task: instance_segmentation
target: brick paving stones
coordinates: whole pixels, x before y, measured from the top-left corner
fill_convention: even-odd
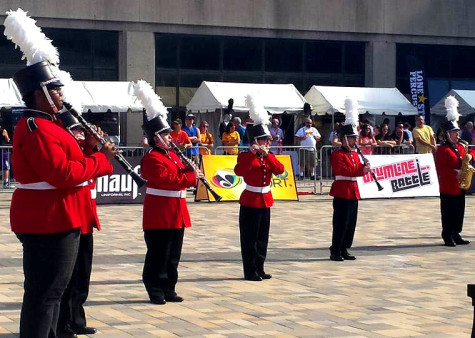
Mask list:
[[[94,263],[89,299],[86,307],[88,324],[99,329],[98,337],[288,337],[468,337],[471,331],[473,308],[466,294],[466,283],[475,283],[474,249],[475,245],[475,196],[467,196],[464,237],[473,241],[472,245],[445,248],[440,237],[440,221],[439,200],[435,198],[361,201],[353,253],[357,256],[356,262],[330,262],[328,248],[331,238],[332,199],[327,196],[302,196],[300,202],[277,202],[272,211],[271,233],[266,271],[273,274],[273,279],[261,282],[243,281],[237,219],[239,208],[238,203],[188,203],[194,227],[186,230],[177,291],[186,299],[182,304],[150,305],[141,280],[145,249],[141,227],[141,205],[99,206],[99,213],[104,230],[94,235],[95,246]],[[21,246],[8,225],[10,194],[0,194],[0,218],[4,220],[0,229],[0,337],[17,337],[22,294]]]

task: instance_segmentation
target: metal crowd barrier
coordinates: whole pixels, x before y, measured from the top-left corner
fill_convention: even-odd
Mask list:
[[[330,160],[331,153],[340,148],[329,145],[321,146],[320,153],[320,194],[323,194],[323,186],[331,186],[334,178],[331,167]],[[375,146],[374,145],[372,155],[385,155],[389,154],[393,155],[410,154],[414,154],[415,149],[413,145],[396,145],[392,147],[386,146]]]

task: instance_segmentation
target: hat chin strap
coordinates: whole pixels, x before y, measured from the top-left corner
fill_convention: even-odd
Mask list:
[[[52,99],[46,86],[48,84],[45,82],[41,82],[40,85],[43,91],[48,102],[54,113],[55,114],[57,114],[59,111],[55,104],[54,103]]]
[[[157,136],[161,144],[165,146],[166,148],[166,144],[163,139],[159,133],[154,134]]]

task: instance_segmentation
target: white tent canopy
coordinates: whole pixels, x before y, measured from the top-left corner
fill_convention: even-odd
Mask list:
[[[467,116],[467,115],[475,113],[475,90],[462,90],[452,89],[438,102],[431,108],[431,115],[446,116],[447,112],[445,106],[445,100],[448,96],[453,95],[459,101],[458,112],[463,116]]]
[[[74,81],[73,84],[78,95],[81,99],[83,112],[87,112],[89,109],[92,112],[103,112],[110,110],[113,112],[124,112],[130,109],[133,111],[141,111],[143,107],[139,100],[134,95],[133,82],[92,81]]]
[[[82,101],[82,111],[86,113],[89,109],[92,112],[105,112],[110,109],[113,112],[124,112],[130,109],[133,111],[140,111],[144,108],[134,95],[133,88],[133,82],[91,81],[74,81],[73,85]],[[0,107],[25,107],[19,92],[12,79],[0,79]]]
[[[329,114],[333,115],[334,112],[345,113],[344,102],[347,97],[353,97],[358,101],[359,109],[359,113],[363,114],[367,112],[373,115],[397,115],[400,113],[403,115],[418,115],[418,111],[400,92],[397,88],[376,88],[354,87],[314,86],[306,93],[305,98],[312,106],[312,113],[320,115]]]
[[[284,112],[293,113],[303,111],[303,106],[306,101],[293,84],[265,84],[243,83],[209,82],[205,80],[197,90],[195,94],[187,106],[187,110],[197,113],[198,112],[203,113],[227,108],[229,98],[234,100],[233,110],[237,112],[246,112],[249,110],[245,104],[245,97],[249,94],[257,95],[260,101],[269,112],[273,114],[279,114]]]
[[[12,79],[0,79],[0,107],[4,107],[8,108],[13,107],[25,107],[21,97],[21,95],[18,89],[14,83]]]

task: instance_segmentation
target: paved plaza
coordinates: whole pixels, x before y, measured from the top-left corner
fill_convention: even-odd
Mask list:
[[[356,261],[330,262],[328,248],[331,238],[332,199],[328,196],[301,196],[300,202],[277,202],[272,211],[271,233],[266,271],[274,275],[272,279],[260,282],[242,281],[238,225],[239,204],[235,203],[188,203],[194,226],[186,231],[177,292],[185,298],[184,302],[160,306],[149,304],[141,279],[145,248],[141,227],[142,205],[124,205],[102,206],[98,209],[104,230],[95,234],[95,256],[89,300],[86,305],[88,324],[99,329],[98,337],[239,337],[243,336],[348,337],[470,337],[473,308],[466,294],[466,283],[475,283],[475,196],[467,197],[464,237],[473,241],[471,245],[449,248],[442,246],[440,235],[440,212],[438,198],[361,201],[353,252],[357,257]],[[8,220],[10,194],[0,194],[0,216],[3,221],[0,230],[0,338],[17,336],[22,294],[22,271],[21,246],[9,229]]]

